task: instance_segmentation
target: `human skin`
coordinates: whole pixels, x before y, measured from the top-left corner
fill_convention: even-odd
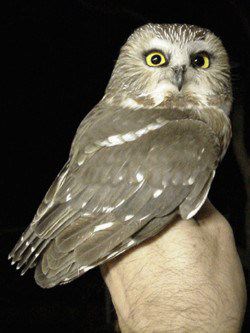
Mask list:
[[[102,273],[111,295],[122,333],[183,332],[190,332],[229,333],[240,332],[243,320],[246,304],[246,289],[244,276],[241,263],[237,252],[231,226],[208,200],[194,219],[186,220],[178,219],[163,230],[160,234],[102,266]]]

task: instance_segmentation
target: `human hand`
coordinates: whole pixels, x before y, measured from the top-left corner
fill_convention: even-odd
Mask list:
[[[244,275],[239,257],[236,249],[233,235],[230,225],[220,213],[207,201],[193,220],[178,220],[171,224],[155,237],[102,266],[102,273],[111,294],[118,318],[120,328],[123,333],[136,332],[197,332],[230,333],[239,332],[243,321],[246,303],[246,291]]]

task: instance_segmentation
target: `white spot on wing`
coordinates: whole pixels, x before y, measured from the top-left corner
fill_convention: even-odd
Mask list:
[[[104,230],[111,227],[113,224],[113,222],[107,222],[109,223],[104,223],[95,227],[94,229],[94,233],[95,232],[99,231]]]
[[[105,146],[109,147],[122,144],[125,142],[133,141],[146,134],[150,131],[153,131],[165,125],[168,121],[161,117],[157,118],[155,122],[149,124],[145,127],[138,130],[134,132],[130,132],[122,134],[113,135],[104,140],[100,141],[98,139],[95,143],[96,151],[98,148],[97,146],[105,147]],[[78,165],[80,165],[84,162],[85,158],[84,156],[81,160],[78,161]]]
[[[142,105],[141,105],[135,101],[135,100],[131,98],[128,98],[124,100],[121,104],[122,107],[129,108],[137,109],[142,107]]]
[[[172,181],[173,185],[177,185],[178,183],[177,179],[173,178],[175,179],[172,179]]]
[[[86,212],[82,214],[84,215],[82,216],[88,216],[92,215],[88,212]]]
[[[114,207],[107,207],[106,210],[107,213],[109,213],[113,211],[114,209]]]
[[[149,124],[147,127],[149,131],[153,131],[154,130],[162,127],[162,124],[158,123],[151,123],[153,124]]]
[[[116,251],[112,252],[109,256],[108,254],[107,259],[109,259],[113,257],[117,254],[118,254],[118,251]]]
[[[140,129],[135,132],[135,134],[139,137],[149,132],[149,131],[148,127],[147,127]]]
[[[148,218],[151,214],[148,214],[146,215],[139,220],[142,221]]]
[[[191,176],[188,180],[188,184],[191,185],[194,183],[194,178],[192,177]]]
[[[206,199],[206,195],[201,202],[197,205],[198,206],[187,215],[187,219],[189,219],[193,217],[199,210],[203,204]]]
[[[115,145],[118,145],[124,143],[124,141],[120,135],[112,135],[114,136],[110,136],[108,139],[109,142]]]
[[[70,201],[71,199],[71,194],[69,193],[66,198],[66,202]]]
[[[127,221],[133,218],[135,216],[131,214],[129,215],[127,215],[124,220]]]
[[[159,189],[155,191],[153,195],[154,198],[156,198],[160,196],[162,194],[163,190],[161,189]]]
[[[136,243],[135,240],[131,239],[127,244],[127,248],[128,247]]]
[[[80,167],[84,162],[86,157],[85,155],[84,155],[80,158],[79,158],[77,162]]]
[[[79,275],[81,271],[87,272],[89,270],[95,266],[82,266],[78,269],[78,273]],[[67,278],[64,280],[67,281]]]
[[[123,199],[114,207],[116,208],[123,204],[125,201],[125,199]]]
[[[137,181],[140,182],[144,179],[144,177],[142,173],[141,172],[137,172],[136,177]]]
[[[127,133],[123,135],[122,134],[122,138],[126,141],[134,141],[136,138],[137,140],[137,138],[136,134],[132,132],[129,132]]]

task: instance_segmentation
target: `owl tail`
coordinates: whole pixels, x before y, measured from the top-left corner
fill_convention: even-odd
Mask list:
[[[96,238],[98,234],[91,238],[83,240],[84,245],[81,250],[76,251],[73,249],[69,252],[66,253],[60,252],[60,246],[58,240],[55,239],[49,246],[37,266],[35,272],[35,279],[37,284],[43,288],[50,288],[60,284],[64,284],[68,283],[82,275],[91,269],[113,259],[129,249],[139,244],[145,240],[159,233],[169,222],[173,221],[177,214],[175,212],[167,216],[153,219],[140,229],[134,232],[134,233],[112,248],[107,253],[101,240]],[[99,250],[95,252],[95,248],[98,243],[100,246]],[[74,233],[80,235],[75,228]],[[122,232],[119,225],[119,233]],[[98,253],[98,260],[97,255],[93,255],[94,253]],[[112,240],[108,242],[112,245]]]

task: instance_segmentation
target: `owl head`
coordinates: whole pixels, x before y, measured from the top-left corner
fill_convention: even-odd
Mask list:
[[[220,39],[207,29],[198,27],[193,25],[179,24],[147,24],[137,29],[128,39],[122,47],[106,91],[107,95],[112,96],[117,96],[122,100],[124,104],[133,102],[139,105],[154,106],[166,105],[166,103],[173,103],[194,104],[202,106],[206,106],[217,103],[221,107],[228,113],[231,107],[231,91],[230,68],[227,53]]]

